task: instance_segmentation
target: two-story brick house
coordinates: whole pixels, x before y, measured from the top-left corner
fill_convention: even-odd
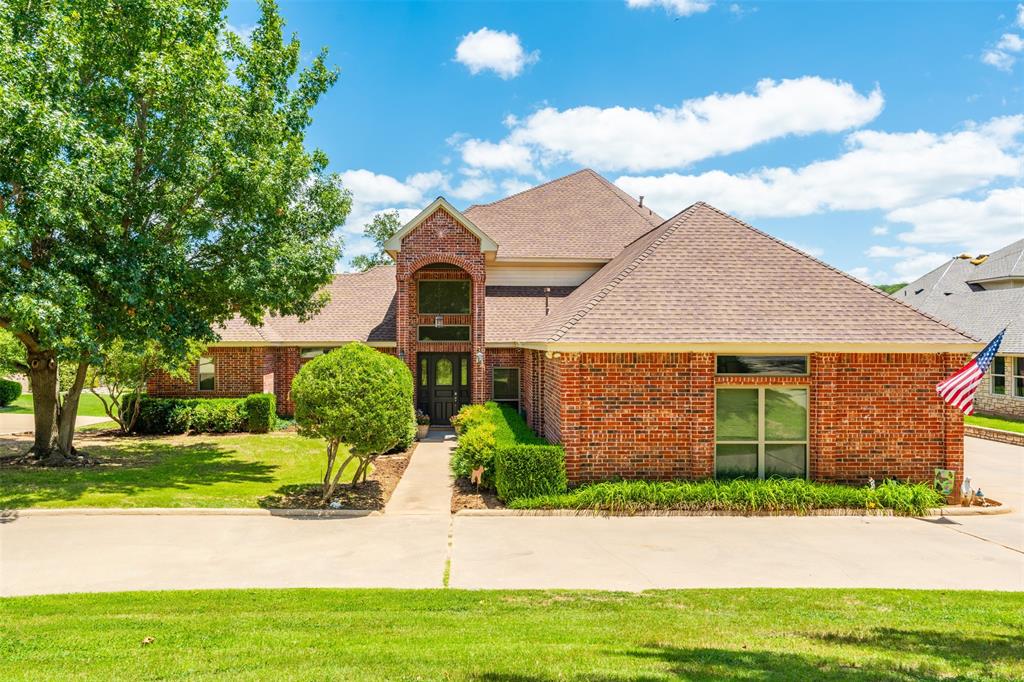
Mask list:
[[[705,204],[698,202],[666,221],[592,171],[584,170],[493,203],[459,210],[439,197],[385,245],[396,263],[359,274],[338,274],[328,289],[332,301],[311,321],[270,317],[260,329],[233,320],[195,368],[191,384],[160,377],[148,387],[153,395],[236,396],[258,391],[275,391],[281,413],[291,413],[290,382],[304,360],[349,341],[361,341],[404,359],[414,375],[417,405],[441,425],[463,404],[495,399],[519,408],[538,433],[565,446],[569,476],[576,481],[623,477],[682,478],[789,475],[862,482],[869,476],[931,480],[934,468],[962,469],[963,427],[961,416],[938,399],[934,385],[957,369],[981,345],[970,337]]]

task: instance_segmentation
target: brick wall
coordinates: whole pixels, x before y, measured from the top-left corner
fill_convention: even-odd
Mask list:
[[[524,378],[524,350],[516,348],[488,348],[485,353],[485,365],[482,377],[476,378],[484,383],[484,394],[489,401],[493,395],[493,371],[494,367],[509,368],[518,368],[520,372],[520,400],[521,410],[525,400],[523,388]]]
[[[714,471],[714,413],[715,387],[744,385],[805,386],[809,391],[809,442],[810,476],[815,479],[862,483],[869,477],[931,481],[935,467],[963,470],[963,423],[960,414],[940,401],[934,391],[935,384],[965,362],[965,357],[945,354],[813,354],[810,359],[810,376],[770,378],[744,377],[715,377],[713,353],[613,354],[566,354],[543,360],[544,370],[531,375],[542,379],[539,415],[535,407],[530,420],[548,439],[565,444],[569,476],[574,482],[622,477],[663,479],[710,477]],[[538,388],[531,386],[531,400],[536,404]],[[536,355],[529,360],[531,367],[539,363]]]
[[[396,308],[397,352],[402,354],[414,377],[418,379],[417,352],[469,352],[475,375],[480,373],[475,360],[477,352],[484,351],[485,297],[486,276],[484,255],[480,250],[479,239],[459,224],[453,216],[441,207],[403,238],[396,263],[397,304]],[[422,343],[418,341],[418,325],[434,323],[434,315],[419,315],[417,308],[417,284],[419,279],[428,276],[432,278],[469,278],[472,282],[471,314],[467,316],[444,315],[444,325],[469,324],[471,338],[469,342]],[[477,381],[471,380],[471,398],[474,403],[484,402],[490,396],[489,377],[484,381]],[[428,273],[423,270],[434,264],[456,265],[461,270],[435,270]]]

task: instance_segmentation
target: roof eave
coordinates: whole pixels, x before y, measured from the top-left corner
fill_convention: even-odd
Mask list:
[[[394,258],[401,249],[402,240],[427,219],[431,215],[439,209],[443,209],[454,217],[460,225],[479,239],[480,243],[480,249],[482,253],[496,253],[499,245],[481,229],[443,197],[439,196],[384,243],[384,250]]]

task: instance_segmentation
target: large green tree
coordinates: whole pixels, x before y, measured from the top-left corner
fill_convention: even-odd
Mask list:
[[[397,210],[376,214],[371,222],[364,227],[364,235],[374,242],[376,249],[372,254],[354,256],[352,266],[357,270],[364,272],[374,267],[390,264],[394,261],[384,250],[384,243],[402,228]]]
[[[300,45],[294,37],[286,41],[275,3],[261,0],[261,19],[247,42],[225,28],[225,0],[0,0],[0,323],[24,344],[35,404],[35,454],[55,465],[71,457],[75,411],[89,365],[96,363],[100,349],[116,341],[132,344],[158,343],[165,352],[184,354],[190,343],[216,340],[211,327],[237,314],[255,325],[268,313],[310,315],[323,302],[318,290],[329,280],[341,248],[333,235],[349,211],[349,196],[326,170],[326,155],[303,146],[312,108],[337,78],[322,52],[300,71]],[[57,363],[74,364],[74,379],[58,401]]]

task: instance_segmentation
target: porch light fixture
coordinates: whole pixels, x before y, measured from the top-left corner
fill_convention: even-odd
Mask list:
[[[439,328],[444,326],[443,315],[437,314],[434,318],[434,326]]]
[[[399,350],[398,354],[398,358],[403,361],[405,360],[405,351],[403,350]]]
[[[476,360],[478,365],[483,365],[484,363],[484,352],[482,351],[477,351],[476,356]]]

